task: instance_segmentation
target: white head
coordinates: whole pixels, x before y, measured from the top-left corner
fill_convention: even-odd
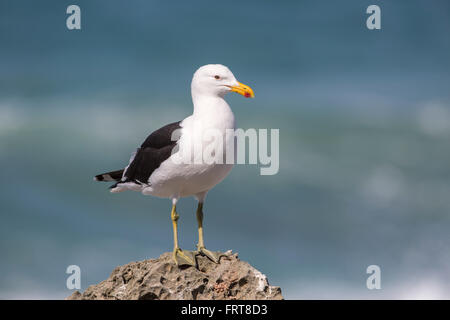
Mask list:
[[[191,85],[191,89],[193,97],[198,95],[209,96],[215,96],[222,97],[230,91],[236,92],[244,96],[253,98],[254,96],[253,90],[249,87],[237,81],[233,74],[226,66],[218,64],[209,64],[199,68],[194,74]]]

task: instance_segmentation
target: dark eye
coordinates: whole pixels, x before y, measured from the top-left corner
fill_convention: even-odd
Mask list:
[[[220,79],[220,76],[219,75],[215,75],[214,78],[218,80]]]

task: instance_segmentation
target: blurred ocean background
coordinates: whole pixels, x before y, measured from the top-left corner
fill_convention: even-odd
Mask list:
[[[253,101],[231,94],[227,98],[235,113],[239,128],[280,128],[280,172],[275,176],[260,176],[258,165],[237,165],[227,179],[210,192],[205,205],[205,234],[207,248],[218,250],[231,249],[268,276],[271,284],[281,286],[285,299],[347,298],[450,298],[450,1],[364,1],[182,1],[33,1],[17,0],[0,2],[0,222],[0,298],[62,299],[72,293],[66,287],[66,267],[73,264],[80,266],[82,290],[107,278],[114,267],[133,261],[152,258],[172,249],[172,231],[169,217],[170,201],[130,192],[110,195],[105,184],[92,182],[92,175],[125,166],[131,153],[153,130],[191,114],[190,80],[195,69],[209,62],[228,65],[239,80],[253,87],[256,97]],[[196,242],[195,200],[186,198],[179,203],[181,248],[193,249]],[[66,7],[72,3],[81,6],[82,31],[69,31],[66,27]],[[373,3],[381,6],[382,30],[372,32],[366,28],[366,8]],[[366,289],[366,267],[373,264],[381,266],[381,290]]]

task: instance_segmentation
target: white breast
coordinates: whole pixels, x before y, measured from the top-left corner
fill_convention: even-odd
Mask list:
[[[202,107],[201,112],[197,109],[194,110],[194,114],[182,121],[181,126],[181,136],[178,142],[178,152],[174,154],[159,167],[149,178],[149,186],[143,189],[142,193],[162,197],[185,197],[193,195],[209,190],[219,183],[228,175],[232,168],[233,164],[209,163],[205,163],[202,152],[208,145],[210,150],[221,146],[225,157],[226,155],[226,133],[227,129],[235,129],[235,123],[234,114],[224,99],[220,98],[214,98],[216,100],[202,101]],[[208,137],[204,135],[212,132],[220,132],[223,138],[222,143],[218,146],[212,143],[215,139],[206,140]]]

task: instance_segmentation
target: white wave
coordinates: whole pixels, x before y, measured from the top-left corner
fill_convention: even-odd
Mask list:
[[[450,288],[444,284],[445,282],[438,278],[433,276],[433,277],[422,279],[413,278],[409,280],[404,279],[394,283],[385,285],[382,279],[381,289],[376,289],[370,290],[365,288],[365,283],[361,283],[361,287],[345,282],[339,282],[335,280],[311,282],[311,281],[304,282],[303,280],[290,281],[285,284],[280,284],[282,289],[282,293],[285,299],[360,299],[369,300],[388,299],[405,300],[409,299],[416,300],[450,299]]]
[[[0,134],[7,134],[8,132],[15,131],[22,127],[26,122],[23,110],[15,107],[13,102],[4,101],[0,103]]]
[[[441,102],[433,101],[426,104],[420,108],[417,116],[420,129],[425,133],[431,135],[446,135],[450,133],[450,109],[445,105]]]

